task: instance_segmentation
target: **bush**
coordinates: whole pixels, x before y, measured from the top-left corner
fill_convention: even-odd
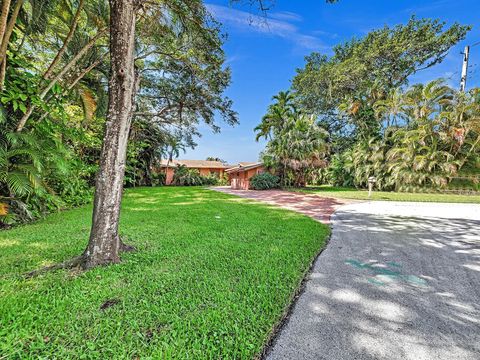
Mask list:
[[[163,172],[154,172],[156,173],[152,173],[152,186],[164,186],[166,181],[166,174]]]
[[[227,174],[225,173],[224,172],[223,176],[219,177],[216,185],[221,186],[228,186],[229,184],[229,178]]]
[[[202,176],[200,174],[200,179],[201,185],[212,186],[218,185],[219,181],[219,180],[218,176],[214,175]]]
[[[176,167],[175,170],[172,184],[179,186],[211,186],[219,184],[219,178],[214,175],[201,176],[198,170],[186,168],[186,167],[182,165]]]
[[[322,184],[327,183],[334,186],[353,187],[354,183],[354,178],[351,172],[347,163],[348,159],[346,158],[348,154],[345,153],[341,154],[335,154],[332,158],[328,167],[325,172]]]
[[[275,175],[273,175],[267,172],[259,174],[253,176],[250,181],[250,188],[256,190],[265,190],[277,188],[279,187],[280,181],[279,177]]]

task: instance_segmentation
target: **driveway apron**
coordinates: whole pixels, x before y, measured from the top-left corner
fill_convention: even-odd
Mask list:
[[[291,359],[422,359],[469,360],[480,359],[480,205],[471,204],[404,203],[396,202],[366,202],[343,206],[333,215],[332,238],[326,249],[317,259],[304,291],[295,305],[288,321],[278,335],[267,356],[268,360]]]

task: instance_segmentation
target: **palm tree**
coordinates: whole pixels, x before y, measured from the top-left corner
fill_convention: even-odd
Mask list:
[[[180,151],[186,152],[186,148],[182,141],[182,139],[181,134],[177,134],[175,135],[170,137],[167,141],[165,145],[165,152],[167,156],[166,170],[166,174],[168,174],[169,166],[170,164],[173,160],[173,158],[178,158],[180,154]]]
[[[388,128],[392,125],[398,128],[399,124],[399,120],[406,120],[408,126],[408,118],[405,113],[404,95],[402,90],[399,88],[393,88],[389,93],[385,99],[379,100],[375,102],[373,106],[375,113],[377,117],[386,121],[386,128]]]
[[[465,163],[474,164],[478,158],[476,154],[480,142],[479,123],[479,117],[480,109],[475,100],[475,94],[465,94],[457,92],[446,86],[440,79],[424,85],[415,85],[404,93],[397,91],[390,96],[386,101],[381,101],[374,105],[380,114],[400,114],[406,121],[406,126],[398,126],[385,133],[382,138],[374,141],[369,148],[355,149],[355,155],[358,159],[356,169],[363,169],[369,172],[373,170],[367,166],[373,166],[381,170],[381,163],[388,166],[382,171],[386,179],[381,186],[393,186],[397,189],[405,188],[410,186],[419,187],[445,187],[461,170]],[[376,165],[372,160],[377,156],[380,163]]]
[[[410,119],[416,120],[429,118],[433,114],[437,113],[442,110],[442,105],[446,103],[453,96],[453,90],[446,85],[442,79],[438,79],[430,82],[425,85],[421,84],[414,85],[405,93],[404,100],[404,104],[406,112]]]
[[[312,170],[326,165],[326,157],[328,153],[328,147],[326,141],[328,135],[326,131],[317,124],[314,117],[300,114],[291,114],[286,118],[281,130],[276,132],[274,137],[269,141],[262,157],[267,166],[275,168],[279,171],[281,180],[284,185],[291,181],[294,186],[304,186],[308,175]]]
[[[262,118],[262,122],[253,130],[257,132],[256,141],[263,137],[271,140],[275,132],[281,131],[282,126],[283,127],[289,116],[298,112],[294,102],[295,99],[292,93],[288,91],[280,91],[278,95],[273,96],[272,100],[276,101],[274,104],[270,105],[266,115]]]

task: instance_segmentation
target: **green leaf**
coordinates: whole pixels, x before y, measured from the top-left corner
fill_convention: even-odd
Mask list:
[[[27,110],[27,109],[24,103],[19,103],[19,105],[18,105],[21,111],[25,114]]]

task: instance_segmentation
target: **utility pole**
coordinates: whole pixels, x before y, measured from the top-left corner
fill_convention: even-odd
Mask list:
[[[466,45],[463,54],[464,56],[462,68],[462,72],[460,86],[460,90],[461,92],[465,92],[466,88],[467,75],[468,69],[469,56],[470,46]]]

